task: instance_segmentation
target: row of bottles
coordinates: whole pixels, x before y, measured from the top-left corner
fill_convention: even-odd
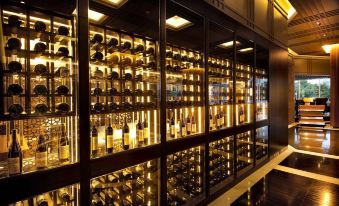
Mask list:
[[[251,130],[246,132],[242,133],[236,135],[236,139],[237,149],[236,153],[237,161],[237,171],[240,171],[244,169],[253,164],[253,138]]]
[[[91,184],[92,200],[91,205],[95,206],[104,205],[158,205],[158,165],[156,160],[153,160],[134,166],[112,173],[92,179]]]

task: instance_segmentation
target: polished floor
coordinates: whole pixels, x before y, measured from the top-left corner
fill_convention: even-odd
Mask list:
[[[333,205],[339,205],[339,185],[337,185],[300,176],[289,173],[276,170],[273,170],[260,180],[252,187],[234,202],[230,205],[234,206],[251,205],[274,206],[306,206],[321,205],[326,206]]]
[[[296,128],[289,129],[289,147],[283,152],[257,171],[213,202],[212,201],[211,206],[227,205],[238,206],[246,205],[250,206],[254,205],[263,206],[314,206],[318,205],[323,206],[339,206],[339,131],[324,130],[316,128]]]

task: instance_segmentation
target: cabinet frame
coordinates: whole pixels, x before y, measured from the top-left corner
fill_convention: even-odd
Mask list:
[[[258,122],[256,121],[255,78],[254,72],[256,67],[256,42],[265,43],[259,39],[255,38],[254,44],[253,67],[252,71],[253,85],[253,116],[254,120],[252,123],[236,126],[235,123],[235,111],[236,79],[235,70],[237,61],[236,52],[236,37],[242,33],[232,27],[226,29],[233,30],[234,53],[232,70],[233,74],[233,127],[223,129],[215,131],[209,131],[209,123],[208,119],[209,113],[209,95],[206,89],[208,86],[208,76],[209,28],[210,22],[215,22],[219,25],[225,25],[224,20],[225,15],[218,14],[217,20],[211,16],[215,9],[205,2],[201,3],[184,1],[184,3],[178,0],[171,1],[179,6],[182,6],[194,13],[198,12],[194,8],[205,9],[206,13],[198,13],[204,19],[204,53],[205,107],[205,119],[204,123],[205,127],[205,133],[190,136],[184,138],[166,141],[166,64],[165,60],[166,46],[166,4],[168,0],[158,0],[159,4],[159,21],[160,87],[160,143],[140,148],[133,149],[121,152],[95,159],[90,159],[90,97],[89,50],[89,23],[88,16],[89,0],[77,0],[77,30],[78,46],[77,50],[78,54],[78,67],[79,71],[78,88],[78,98],[76,102],[81,102],[76,109],[78,114],[79,132],[80,139],[79,144],[80,155],[79,162],[61,167],[14,176],[0,179],[0,193],[4,198],[0,198],[0,204],[7,204],[45,192],[76,183],[80,183],[80,201],[86,205],[91,201],[91,195],[90,180],[95,177],[112,172],[147,161],[158,158],[160,159],[160,182],[159,199],[161,205],[167,205],[167,168],[166,161],[167,155],[201,145],[205,147],[203,190],[206,196],[198,205],[204,205],[210,202],[246,177],[265,163],[270,159],[270,137],[268,141],[268,147],[269,151],[266,160],[256,164],[254,151],[254,160],[252,168],[238,176],[234,167],[234,180],[212,195],[209,190],[209,143],[223,138],[229,136],[234,136],[239,133],[251,130],[253,135],[254,149],[256,140],[255,129],[264,126],[270,126],[270,118]],[[12,2],[9,3],[28,9],[40,10],[44,10]],[[236,138],[233,138],[234,150],[235,155],[237,149]],[[6,0],[0,4],[7,4]],[[188,9],[187,4],[193,6]],[[268,105],[270,101],[270,96],[268,96]],[[246,31],[249,28],[241,28]],[[270,76],[268,67],[268,72],[267,76]],[[268,77],[268,86],[270,83]]]

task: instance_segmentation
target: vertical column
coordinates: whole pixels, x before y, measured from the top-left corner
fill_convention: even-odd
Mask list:
[[[334,127],[339,127],[339,45],[333,45],[331,49],[330,56],[330,73],[331,77],[330,90],[330,99],[331,97],[330,111],[331,125]]]

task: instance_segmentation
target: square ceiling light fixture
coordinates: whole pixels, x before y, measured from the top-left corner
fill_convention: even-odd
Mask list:
[[[233,41],[227,41],[229,42],[225,42],[221,44],[217,45],[218,47],[225,48],[229,48],[233,46]],[[236,41],[236,45],[240,45],[240,42]]]
[[[251,47],[247,47],[249,48],[246,48],[238,50],[238,52],[244,53],[248,52],[253,51],[253,48]]]
[[[176,15],[172,17],[166,20],[166,24],[169,29],[175,30],[177,31],[188,27],[194,24],[189,21],[183,18]]]
[[[96,21],[96,22],[100,22],[105,16],[105,15],[99,12],[94,11],[89,9],[88,12],[88,16],[89,20]]]
[[[97,0],[95,1],[106,5],[107,6],[112,7],[110,8],[118,9],[128,1],[129,0]]]

